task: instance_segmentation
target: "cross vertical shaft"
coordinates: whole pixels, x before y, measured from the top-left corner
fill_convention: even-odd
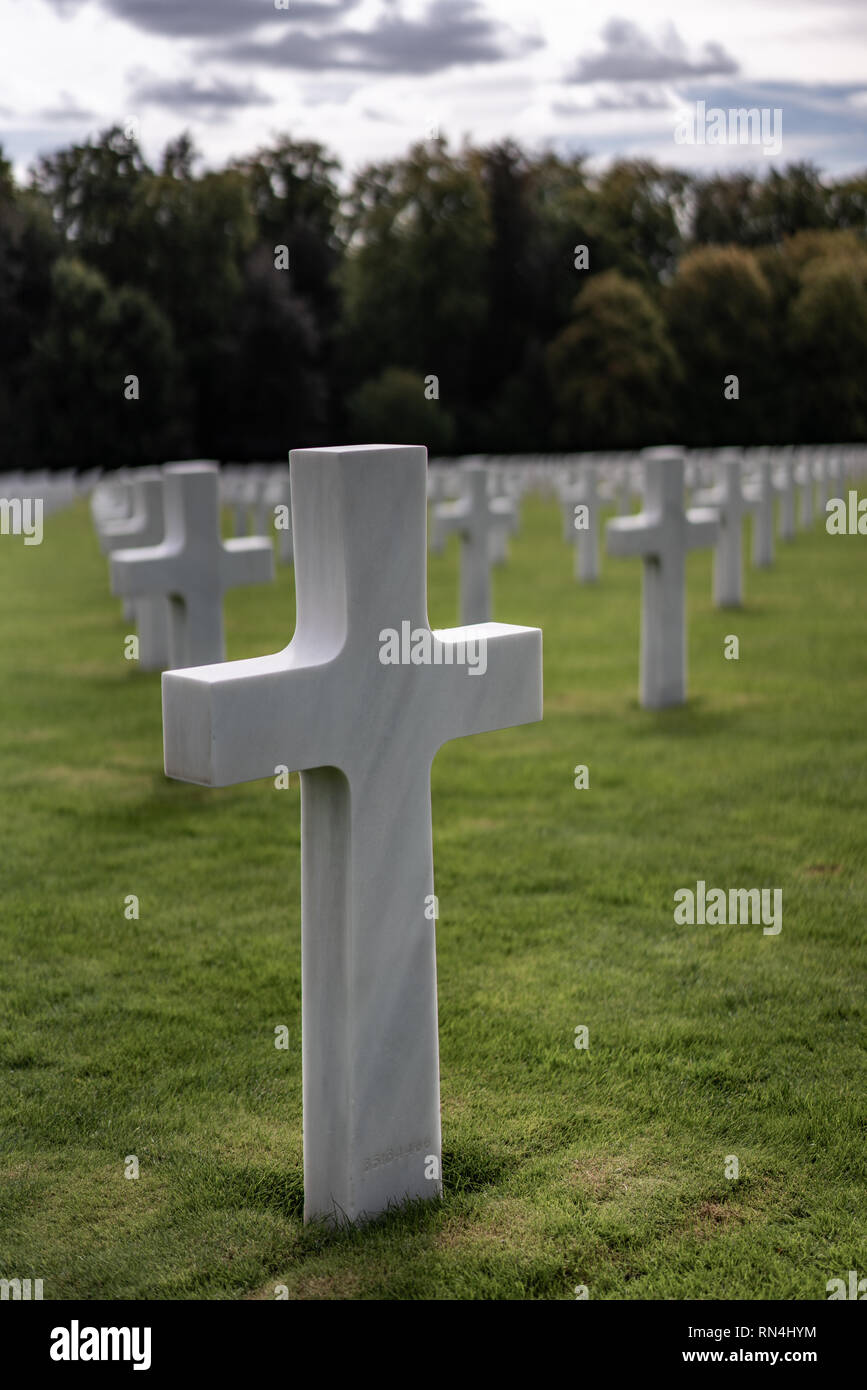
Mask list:
[[[337,1222],[374,1216],[408,1197],[435,1196],[441,1191],[435,933],[429,767],[438,748],[449,739],[541,718],[541,632],[494,623],[431,633],[426,612],[425,451],[419,447],[367,447],[293,451],[291,473],[297,604],[297,628],[288,648],[269,656],[168,673],[163,678],[166,772],[181,779],[220,786],[272,775],[277,765],[298,769],[302,780],[302,928],[305,1215]],[[431,660],[383,662],[383,634],[405,628],[424,638]],[[485,643],[485,666],[472,673],[456,661],[456,651],[469,640]]]

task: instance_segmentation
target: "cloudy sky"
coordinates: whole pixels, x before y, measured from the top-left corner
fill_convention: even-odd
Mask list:
[[[836,175],[867,167],[867,0],[729,0],[723,5],[699,5],[693,0],[597,0],[592,5],[573,0],[0,0],[0,143],[21,174],[33,157],[113,124],[135,120],[145,152],[154,158],[167,140],[187,127],[212,166],[264,143],[278,131],[320,140],[351,170],[368,160],[400,153],[436,128],[455,141],[467,134],[481,143],[510,135],[527,144],[588,153],[600,164],[616,155],[645,154],[681,167],[811,160]],[[755,107],[781,111],[781,152],[766,155],[760,145],[681,143],[674,134],[702,100],[710,108]]]

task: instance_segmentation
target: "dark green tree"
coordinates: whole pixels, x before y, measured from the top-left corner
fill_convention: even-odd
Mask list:
[[[786,237],[805,230],[816,230],[830,227],[830,197],[817,168],[809,162],[791,164],[780,172],[772,167],[764,179],[757,184],[754,199],[754,213],[757,226],[758,244],[779,243]]]
[[[680,369],[661,312],[644,288],[614,270],[592,277],[575,300],[573,320],[548,348],[548,368],[557,413],[553,437],[558,447],[570,450],[637,447],[660,442],[672,429],[671,400]]]
[[[715,245],[734,244],[745,247],[754,247],[760,244],[762,234],[757,222],[755,205],[757,180],[754,174],[742,170],[695,179],[691,185],[689,197],[692,240],[699,245]]]
[[[38,423],[28,406],[35,369],[32,357],[32,342],[44,328],[52,305],[52,266],[62,248],[62,240],[53,223],[49,207],[38,194],[14,187],[10,165],[0,156],[0,436],[4,440],[3,455],[5,466],[22,469],[34,466],[38,459]]]
[[[129,282],[131,267],[137,263],[142,252],[137,239],[141,226],[139,210],[142,185],[150,173],[136,139],[128,136],[120,126],[113,126],[95,139],[38,158],[30,185],[47,200],[55,221],[70,252],[101,272],[112,283],[117,285]]]
[[[231,334],[221,338],[205,369],[207,380],[203,387],[204,416],[200,429],[204,452],[210,456],[238,459],[285,459],[289,449],[326,442],[326,380],[320,368],[316,323],[306,302],[297,296],[286,273],[275,269],[273,253],[261,245],[249,256]]]
[[[328,329],[338,306],[335,276],[343,250],[339,230],[339,191],[335,180],[340,166],[318,142],[296,141],[285,135],[270,146],[260,148],[248,158],[236,161],[230,166],[244,177],[255,222],[257,240],[274,254],[275,246],[287,247],[289,271],[294,294],[307,301],[321,333]]]
[[[867,430],[867,251],[851,255],[838,255],[813,258],[803,268],[800,289],[792,301],[789,319],[789,340],[796,383],[797,416],[797,438],[806,442],[844,442],[865,439]]]
[[[664,304],[671,337],[685,370],[677,410],[686,443],[693,445],[754,444],[768,440],[776,410],[782,364],[772,332],[772,293],[755,256],[746,249],[731,246],[702,248],[685,255],[665,295]],[[726,379],[735,376],[738,399],[726,398],[735,388]]]
[[[341,277],[344,293],[341,387],[347,392],[392,364],[425,376],[433,373],[449,379],[449,407],[466,431],[479,403],[473,394],[473,361],[488,312],[487,270],[491,231],[488,203],[474,164],[467,153],[452,157],[443,140],[414,146],[405,160],[365,168],[355,179],[348,202],[348,230],[351,238]]]
[[[127,288],[113,290],[99,272],[75,259],[64,257],[55,262],[52,274],[52,303],[45,328],[35,341],[29,405],[38,424],[38,461],[41,466],[82,468],[130,466],[158,463],[189,448],[178,428],[179,369],[170,324],[141,290]],[[134,399],[132,377],[137,378],[138,399]]]
[[[414,373],[400,368],[390,368],[364,384],[351,396],[349,403],[349,438],[352,443],[367,443],[381,441],[426,445],[431,455],[446,452],[451,445],[454,427],[452,417],[439,399],[426,399],[424,378]]]

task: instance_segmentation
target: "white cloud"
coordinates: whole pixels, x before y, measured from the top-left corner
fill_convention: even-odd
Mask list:
[[[227,42],[284,33],[264,0],[163,0],[149,7],[154,21],[142,28],[143,0],[70,0],[62,18],[55,0],[0,0],[0,22],[5,48],[3,145],[13,151],[19,173],[33,155],[136,115],[147,157],[155,159],[166,142],[188,126],[211,165],[250,151],[280,131],[323,142],[352,170],[365,161],[398,156],[435,121],[455,141],[466,134],[483,143],[510,135],[528,145],[574,141],[604,159],[619,153],[645,153],[684,165],[693,154],[672,144],[663,128],[672,115],[662,104],[683,95],[690,82],[743,88],[778,82],[811,84],[816,93],[811,126],[807,100],[798,105],[799,122],[786,139],[786,158],[820,154],[826,168],[842,161],[853,168],[864,111],[863,94],[835,95],[832,84],[862,82],[867,48],[867,9],[862,0],[824,5],[814,0],[731,0],[724,10],[696,6],[693,0],[603,0],[589,8],[555,0],[481,0],[477,8],[463,2],[460,40],[444,30],[430,71],[419,71],[418,39],[430,34],[430,16],[453,14],[427,0],[404,0],[384,9],[382,0],[360,0],[334,15],[335,0],[304,0],[319,7],[319,24],[294,0],[295,32],[351,36],[392,21],[393,59],[416,64],[411,74],[353,69],[289,70],[266,64],[199,58],[205,36],[195,13],[211,15],[209,37]],[[499,61],[443,64],[451,56],[484,52],[485,44],[499,50]],[[705,146],[696,156],[709,163],[728,156]],[[258,26],[238,28],[238,16],[250,11]],[[141,12],[136,26],[117,14],[132,14],[135,3]],[[564,83],[566,72],[585,75],[581,82]],[[612,62],[623,60],[616,79]],[[133,63],[142,71],[131,81]]]

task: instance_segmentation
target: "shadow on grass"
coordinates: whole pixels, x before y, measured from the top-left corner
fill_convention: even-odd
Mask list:
[[[274,1211],[288,1218],[300,1220],[303,1216],[303,1174],[300,1167],[290,1167],[283,1171],[247,1165],[240,1166],[223,1163],[213,1159],[186,1163],[178,1174],[185,1204],[192,1209],[223,1210],[259,1209]]]
[[[463,1144],[456,1147],[451,1147],[443,1150],[443,1186],[446,1200],[451,1195],[476,1193],[499,1183],[510,1170],[506,1159],[497,1156],[480,1144]]]
[[[291,1166],[284,1171],[247,1165],[238,1166],[207,1158],[178,1162],[178,1178],[184,1205],[193,1210],[270,1210],[292,1220],[303,1220],[304,1195],[303,1172],[300,1166]],[[451,1197],[480,1192],[499,1183],[508,1173],[508,1163],[480,1145],[472,1144],[444,1150],[443,1158],[444,1203],[432,1203],[423,1200],[396,1205],[374,1221],[362,1223],[347,1222],[338,1229],[314,1222],[307,1232],[317,1243],[352,1236],[358,1238],[396,1223],[416,1227],[429,1227],[431,1220],[436,1223],[443,1208]]]
[[[132,831],[146,830],[149,835],[160,834],[170,841],[180,835],[200,839],[202,822],[199,813],[203,807],[211,817],[220,809],[234,810],[244,796],[236,787],[218,788],[184,782],[166,777],[161,767],[154,767],[152,771],[134,774],[145,779],[148,788],[127,802],[108,806],[77,807],[79,821],[94,831],[105,828],[116,830],[120,826]]]
[[[630,702],[630,712],[643,717],[643,724],[634,730],[636,736],[677,735],[692,738],[707,739],[715,735],[724,735],[742,722],[742,711],[710,707],[704,696],[690,696],[686,704],[657,710],[646,710],[641,707],[637,699]]]

